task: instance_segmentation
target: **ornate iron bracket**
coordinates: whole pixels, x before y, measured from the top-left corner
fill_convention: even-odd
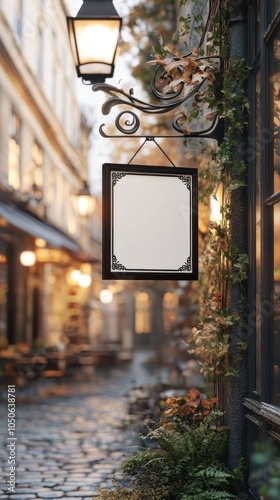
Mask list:
[[[211,138],[217,140],[219,145],[222,140],[224,133],[224,119],[217,114],[213,113],[210,125],[202,130],[196,131],[187,130],[180,122],[180,117],[175,118],[172,123],[173,129],[179,134],[173,135],[137,135],[140,125],[140,120],[138,115],[127,107],[148,114],[164,114],[181,106],[186,103],[189,99],[197,97],[207,83],[208,78],[207,71],[213,73],[213,69],[210,65],[210,60],[214,59],[221,63],[221,56],[210,56],[191,58],[197,66],[203,63],[204,72],[200,72],[199,77],[193,85],[188,85],[186,90],[186,86],[183,79],[184,71],[184,67],[192,54],[188,54],[181,59],[175,56],[172,60],[177,62],[177,71],[182,74],[182,80],[178,79],[178,83],[173,86],[171,91],[165,92],[159,89],[166,85],[172,81],[172,77],[163,69],[161,65],[157,65],[151,84],[151,89],[153,93],[161,102],[161,104],[148,103],[135,97],[133,88],[129,92],[105,83],[97,83],[92,86],[93,91],[102,91],[110,96],[104,103],[102,107],[102,111],[103,115],[109,115],[113,107],[123,105],[127,108],[118,114],[115,119],[115,125],[120,134],[107,134],[104,129],[105,125],[104,123],[100,126],[99,131],[102,136],[106,138],[122,138],[123,134],[138,138],[144,138],[145,140],[140,149],[147,140],[155,140],[155,138]],[[220,83],[219,78],[216,78],[216,92],[220,92]],[[161,85],[156,84],[160,81]]]

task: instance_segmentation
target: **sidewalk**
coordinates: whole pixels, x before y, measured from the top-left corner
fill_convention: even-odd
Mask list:
[[[155,383],[154,376],[146,372],[141,363],[146,355],[140,353],[129,367],[115,368],[108,370],[97,370],[90,375],[77,371],[74,376],[58,383],[43,383],[39,381],[34,386],[21,390],[16,388],[15,397],[16,424],[15,435],[12,439],[8,433],[8,403],[5,389],[1,388],[0,435],[2,443],[0,454],[0,499],[15,500],[51,499],[78,500],[88,499],[98,495],[96,487],[110,487],[113,474],[117,471],[125,457],[133,452],[137,443],[135,433],[126,426],[126,395],[131,388],[142,383]],[[13,445],[16,449],[16,468],[13,470]],[[14,471],[16,484],[13,492],[12,482]],[[10,484],[6,483],[11,478]]]

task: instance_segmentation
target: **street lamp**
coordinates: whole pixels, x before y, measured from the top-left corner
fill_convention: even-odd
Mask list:
[[[153,141],[174,167],[174,163],[154,138],[186,138],[215,139],[220,145],[224,135],[224,121],[219,113],[219,109],[212,109],[212,97],[208,103],[207,94],[208,90],[220,97],[222,82],[220,76],[224,64],[220,55],[203,55],[196,49],[184,56],[174,46],[165,46],[166,53],[149,63],[157,65],[151,83],[152,94],[160,100],[160,104],[146,102],[136,97],[132,88],[127,92],[110,84],[104,83],[105,77],[112,76],[114,69],[114,59],[122,21],[113,8],[111,0],[85,0],[76,18],[68,18],[68,27],[78,75],[92,83],[92,90],[105,92],[110,97],[102,104],[102,113],[107,116],[115,106],[124,105],[125,109],[119,112],[115,118],[115,125],[118,132],[108,135],[104,130],[104,123],[98,128],[103,137],[121,138],[125,136],[143,138],[144,142],[140,146],[127,165],[104,164],[102,198],[104,208],[102,217],[103,235],[102,255],[103,259],[103,279],[154,279],[192,279],[197,279],[198,264],[197,174],[196,169],[174,169],[160,171],[158,166],[148,168],[144,165],[129,167],[129,165],[147,141]],[[160,224],[161,238],[168,244],[175,238],[183,244],[175,246],[186,252],[179,255],[173,252],[174,260],[170,260],[170,251],[165,247],[165,255],[159,247],[161,239],[154,238],[154,223],[158,234],[158,225],[163,220],[154,218],[142,224],[141,235],[134,222],[144,216],[141,211],[141,203],[134,200],[133,189],[142,198],[139,193],[149,192],[152,176],[157,176],[162,185],[171,184],[171,180],[180,181],[180,190],[177,182],[173,182],[174,190],[172,195],[174,214],[178,206],[177,200],[180,195],[184,206],[188,205],[188,216],[184,218],[179,214],[175,225],[171,224],[167,231],[163,224]],[[167,113],[190,103],[196,110],[198,116],[192,129],[189,125],[188,115],[181,108],[172,124],[177,134],[156,135],[137,133],[140,129],[140,119],[135,111],[154,115]],[[125,237],[132,229],[138,252],[131,252]],[[115,196],[115,186],[123,177],[121,195]],[[145,240],[154,242],[152,251],[145,248]],[[103,17],[106,7],[115,14]],[[118,230],[129,225],[129,231],[118,234]],[[112,37],[107,24],[109,20],[113,23]],[[109,56],[108,45],[114,41],[114,48]],[[159,197],[156,202],[161,209],[164,200]],[[103,57],[103,46],[108,54]],[[139,174],[141,178],[141,192],[139,186]],[[164,257],[159,263],[158,254]],[[128,214],[128,218],[124,219],[124,214]],[[177,234],[173,233],[176,226]],[[162,210],[156,212],[161,214]]]
[[[83,217],[87,217],[91,215],[92,214],[94,210],[96,205],[96,201],[91,194],[89,188],[87,181],[83,181],[83,187],[74,195],[79,215]]]
[[[122,22],[122,18],[118,14],[111,0],[84,0],[83,4],[75,17],[67,17],[68,28],[71,46],[78,76],[84,80],[93,83],[104,82],[106,78],[112,77],[114,72],[114,64]]]

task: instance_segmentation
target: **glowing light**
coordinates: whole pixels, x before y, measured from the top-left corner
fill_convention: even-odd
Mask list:
[[[113,299],[113,295],[111,291],[107,289],[102,289],[100,293],[100,301],[105,304],[109,304]]]
[[[211,212],[210,219],[213,222],[220,223],[222,218],[221,210],[222,202],[222,186],[220,185],[217,191],[216,197],[215,198],[211,196],[210,201],[210,208]]]
[[[46,241],[44,239],[40,238],[36,238],[35,241],[36,246],[40,248],[45,248],[46,246]]]
[[[92,283],[92,279],[90,275],[86,274],[80,274],[79,279],[78,277],[78,282],[79,286],[83,288],[87,288],[90,287],[91,283]]]
[[[20,261],[22,265],[26,267],[30,267],[34,265],[36,262],[36,255],[34,251],[23,251],[20,255]]]
[[[73,284],[79,282],[79,279],[82,273],[81,272],[79,269],[75,269],[70,272],[70,279]]]

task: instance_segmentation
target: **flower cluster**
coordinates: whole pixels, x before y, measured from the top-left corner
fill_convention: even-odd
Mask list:
[[[213,397],[209,398],[203,393],[196,389],[193,388],[189,390],[186,396],[170,397],[165,401],[163,410],[160,417],[161,425],[164,427],[168,427],[173,426],[174,423],[181,424],[193,425],[197,426],[206,419],[205,418],[211,415],[218,416],[218,406],[219,398]]]

